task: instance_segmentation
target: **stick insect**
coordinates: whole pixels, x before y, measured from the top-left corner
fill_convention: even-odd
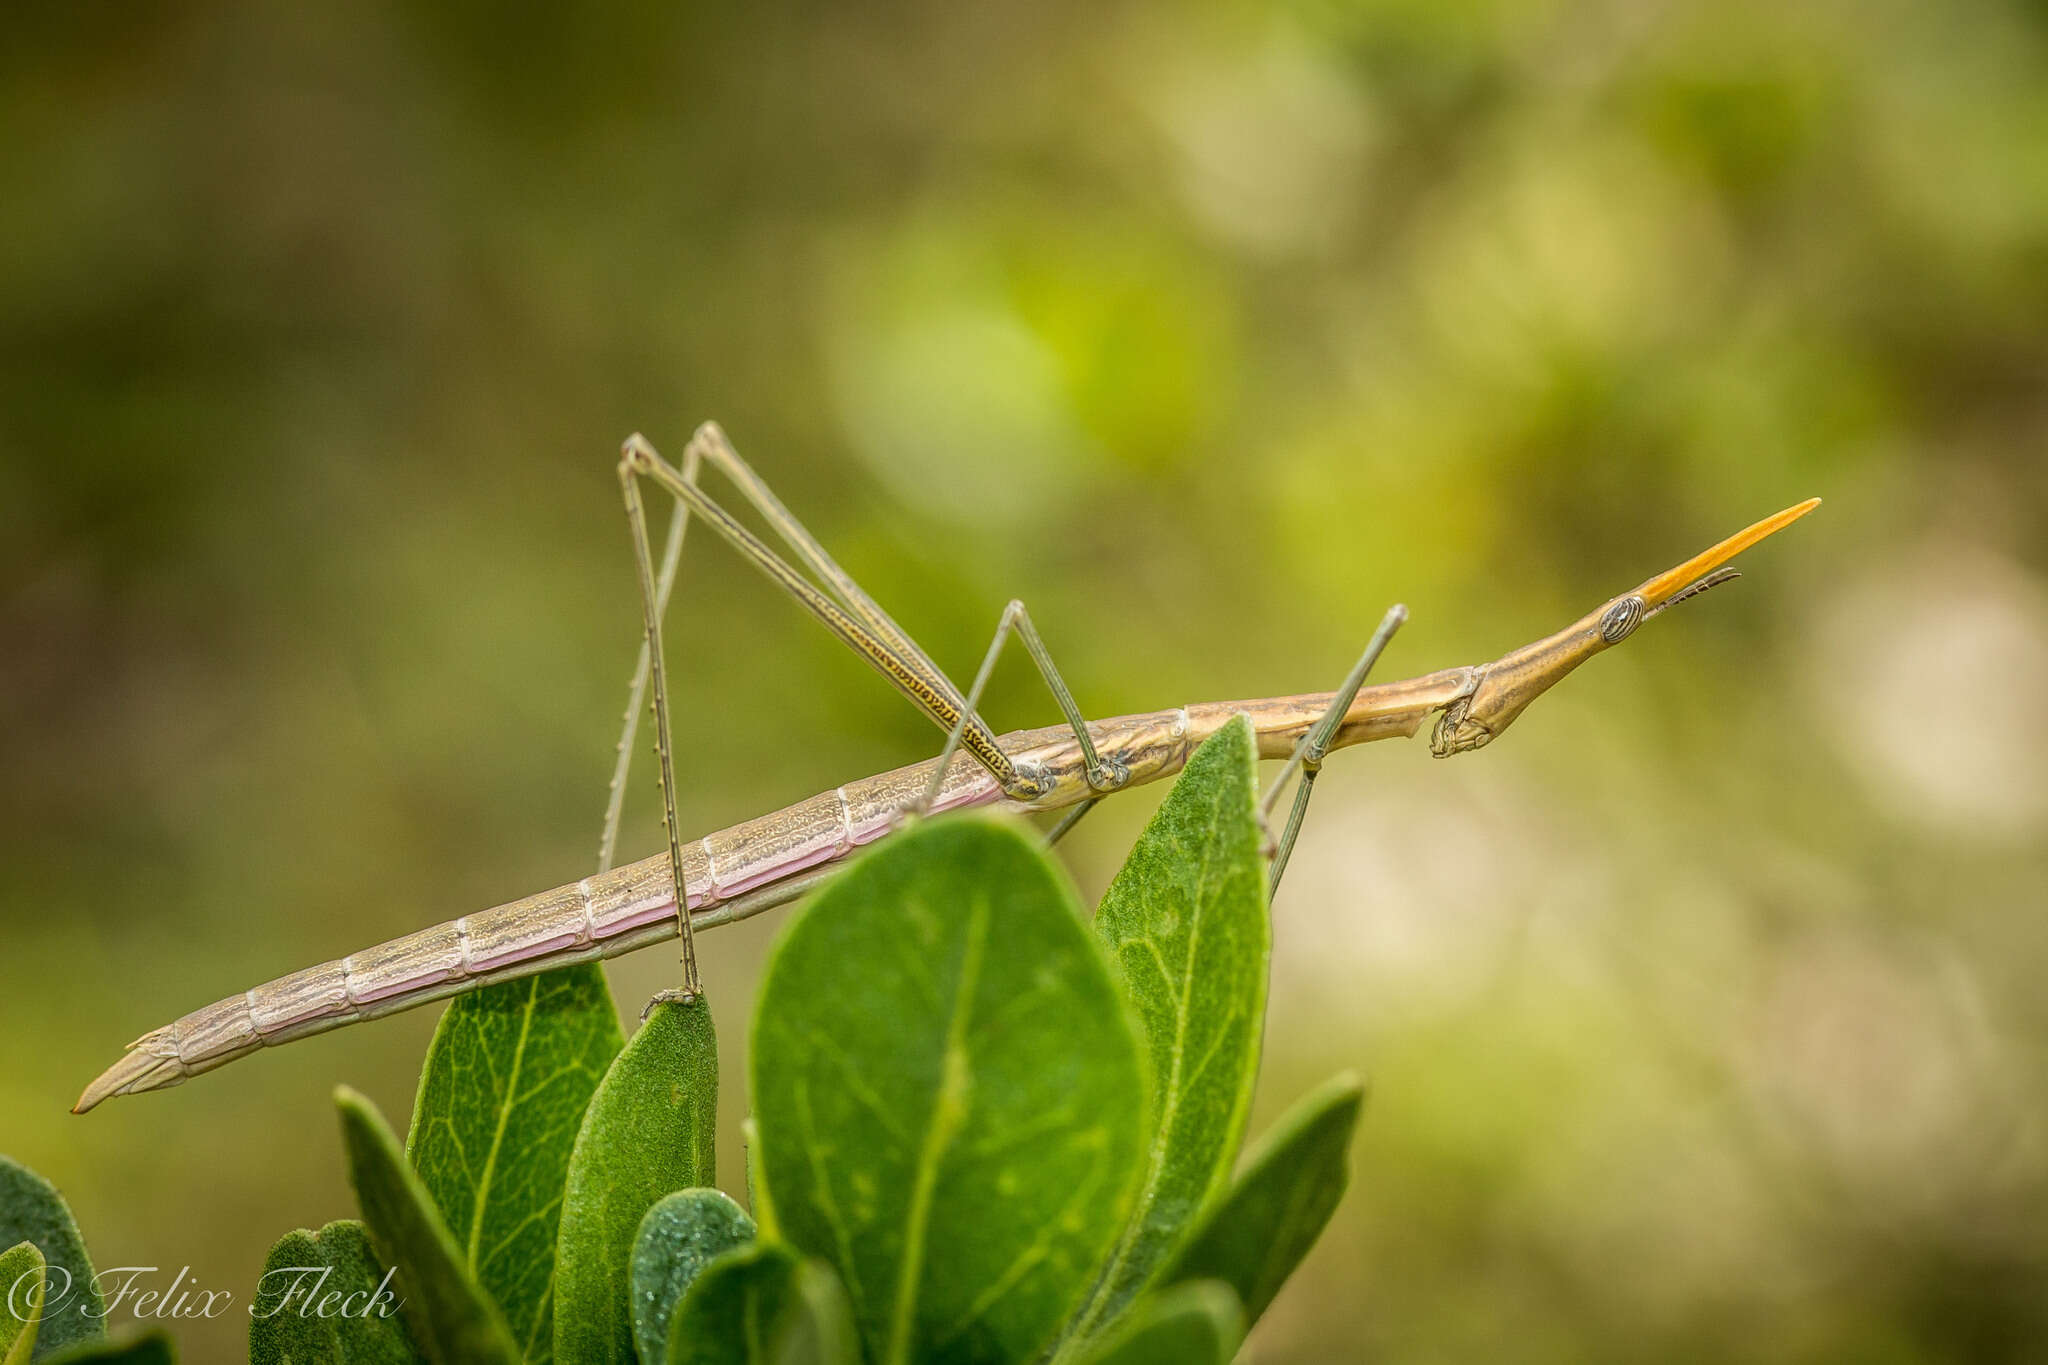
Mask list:
[[[255,1051],[550,968],[613,956],[679,935],[683,998],[701,992],[693,935],[799,898],[844,858],[924,815],[979,805],[1064,813],[1047,836],[1055,842],[1103,798],[1177,773],[1195,747],[1239,712],[1250,716],[1261,757],[1288,760],[1263,802],[1268,817],[1291,780],[1295,799],[1273,847],[1269,877],[1276,886],[1299,834],[1322,761],[1337,748],[1414,733],[1438,712],[1430,747],[1439,758],[1475,750],[1497,738],[1531,702],[1592,656],[1627,639],[1647,618],[1737,575],[1727,562],[1814,508],[1815,498],[1781,511],[1601,605],[1564,629],[1491,661],[1364,687],[1366,676],[1407,613],[1399,605],[1388,611],[1340,688],[1328,692],[1210,703],[1087,722],[1021,601],[1009,603],[965,694],[835,561],[736,452],[715,423],[696,431],[677,468],[637,434],[625,442],[618,471],[635,553],[644,622],[595,875],[288,975],[198,1010],[145,1035],[83,1092],[74,1110],[82,1113],[112,1096],[166,1088]],[[938,757],[848,784],[686,844],[680,834],[660,626],[690,522],[700,520],[919,707],[947,736]],[[616,869],[612,862],[639,715],[650,691],[666,847],[662,853]],[[1020,641],[1057,704],[1064,724],[996,736],[975,709],[1007,642]],[[721,474],[805,569],[802,573],[704,491],[705,468]],[[662,556],[654,558],[642,490],[650,483],[676,500]]]

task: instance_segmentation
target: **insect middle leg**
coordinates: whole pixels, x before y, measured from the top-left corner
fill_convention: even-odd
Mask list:
[[[1115,758],[1105,759],[1098,753],[1081,712],[1021,600],[1013,599],[1005,608],[965,700],[965,715],[973,715],[1003,648],[1013,636],[1021,642],[1077,739],[1091,796],[1078,811],[1060,822],[1048,842],[1063,836],[1102,795],[1117,791],[1129,782],[1129,769]],[[915,815],[927,810],[939,794],[964,731],[962,725],[956,724],[939,756],[930,785],[916,805],[905,813]]]

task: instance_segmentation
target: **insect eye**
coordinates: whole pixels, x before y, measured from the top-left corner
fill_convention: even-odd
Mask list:
[[[1614,644],[1627,637],[1640,624],[1645,614],[1645,604],[1640,597],[1630,595],[1613,604],[1604,614],[1600,626],[1600,633],[1607,643]]]

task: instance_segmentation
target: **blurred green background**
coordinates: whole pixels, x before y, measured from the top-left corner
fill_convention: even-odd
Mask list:
[[[67,1190],[101,1265],[154,1264],[243,1292],[282,1231],[350,1213],[328,1093],[348,1080],[402,1121],[434,1010],[336,1034],[77,1120],[65,1108],[131,1036],[253,982],[590,871],[638,610],[612,461],[635,428],[671,455],[710,416],[944,665],[969,672],[1006,598],[1026,598],[1087,709],[1100,713],[1333,686],[1389,601],[1412,607],[1383,677],[1481,660],[1547,631],[1753,519],[1813,493],[1824,511],[1746,558],[1747,581],[1668,616],[1552,694],[1494,748],[1442,764],[1420,743],[1374,745],[1333,762],[1282,896],[1260,1126],[1309,1082],[1341,1066],[1373,1078],[1353,1194],[1247,1353],[1274,1361],[1986,1361],[2048,1351],[2048,715],[2048,16],[2039,3],[1664,3],[898,4],[859,6],[12,7],[0,74],[0,1146]],[[686,828],[713,828],[934,750],[932,727],[710,540],[694,539],[672,617]],[[726,1175],[736,1182],[744,1029],[770,916],[703,941],[728,1055]],[[1110,804],[1066,848],[1092,896],[1157,796]],[[1012,660],[988,710],[1000,729],[1054,718],[1026,666]],[[612,968],[629,1013],[675,972],[661,949]],[[234,1358],[244,1321],[182,1328],[193,1359]],[[653,787],[640,783],[626,849],[656,848]]]

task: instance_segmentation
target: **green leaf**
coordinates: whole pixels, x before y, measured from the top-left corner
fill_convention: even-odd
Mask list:
[[[1152,1067],[1154,1100],[1145,1171],[1134,1210],[1084,1308],[1067,1331],[1076,1344],[1114,1320],[1180,1244],[1192,1219],[1227,1179],[1241,1142],[1258,1067],[1272,938],[1255,780],[1256,749],[1249,721],[1240,714],[1196,751],[1105,895],[1094,923],[1141,1021]]]
[[[175,1365],[176,1357],[170,1337],[162,1333],[152,1334],[119,1342],[95,1341],[81,1344],[47,1359],[49,1365]]]
[[[1115,1326],[1080,1354],[1083,1365],[1228,1365],[1244,1336],[1244,1314],[1235,1294],[1219,1280],[1197,1280],[1141,1297]]]
[[[708,1261],[755,1240],[755,1221],[724,1193],[714,1189],[690,1189],[667,1195],[646,1212],[634,1240],[630,1266],[633,1331],[640,1362],[665,1359],[670,1322],[683,1295]]]
[[[521,1358],[499,1311],[467,1273],[461,1251],[418,1178],[405,1162],[396,1138],[372,1103],[344,1086],[335,1092],[352,1179],[369,1233],[380,1259],[397,1269],[397,1283],[416,1343],[430,1359],[444,1365],[515,1365]]]
[[[671,1191],[714,1184],[717,1048],[709,1006],[702,998],[688,1003],[661,1002],[612,1063],[585,1114],[569,1164],[556,1260],[555,1357],[567,1365],[632,1365],[634,1359],[630,1263],[635,1236],[646,1211]]]
[[[1012,1362],[1033,1359],[1079,1300],[1131,1205],[1147,1091],[1132,1018],[1064,877],[1015,824],[965,816],[920,825],[860,858],[790,920],[773,954],[757,1003],[751,1078],[760,1136],[757,1169],[783,1237],[800,1252],[824,1258],[840,1273],[873,1365],[925,1360]]]
[[[67,1204],[53,1186],[31,1170],[0,1155],[0,1247],[32,1242],[46,1263],[48,1280],[33,1360],[44,1360],[74,1344],[105,1338],[105,1310],[91,1262]]]
[[[424,1063],[406,1153],[457,1239],[470,1274],[499,1307],[531,1365],[542,1365],[552,1358],[552,1292],[557,1234],[567,1167],[583,1114],[624,1037],[600,966],[584,963],[459,995],[442,1014]]]
[[[272,1247],[250,1306],[249,1359],[254,1365],[411,1365],[421,1359],[402,1315],[393,1276],[373,1253],[365,1225],[352,1220],[331,1222],[316,1233],[302,1229],[287,1234]]]
[[[0,1254],[0,1365],[27,1365],[34,1351],[46,1286],[44,1257],[33,1243],[24,1241]]]
[[[759,1243],[718,1257],[704,1269],[676,1312],[664,1359],[671,1365],[858,1365],[858,1336],[843,1288],[827,1264],[801,1258],[786,1245]]]
[[[1243,1306],[1247,1331],[1256,1322],[1323,1230],[1340,1201],[1349,1179],[1349,1147],[1365,1091],[1359,1079],[1347,1073],[1334,1077],[1296,1103],[1258,1143],[1243,1172],[1220,1202],[1212,1206],[1161,1276],[1163,1285],[1214,1278],[1232,1287]]]

